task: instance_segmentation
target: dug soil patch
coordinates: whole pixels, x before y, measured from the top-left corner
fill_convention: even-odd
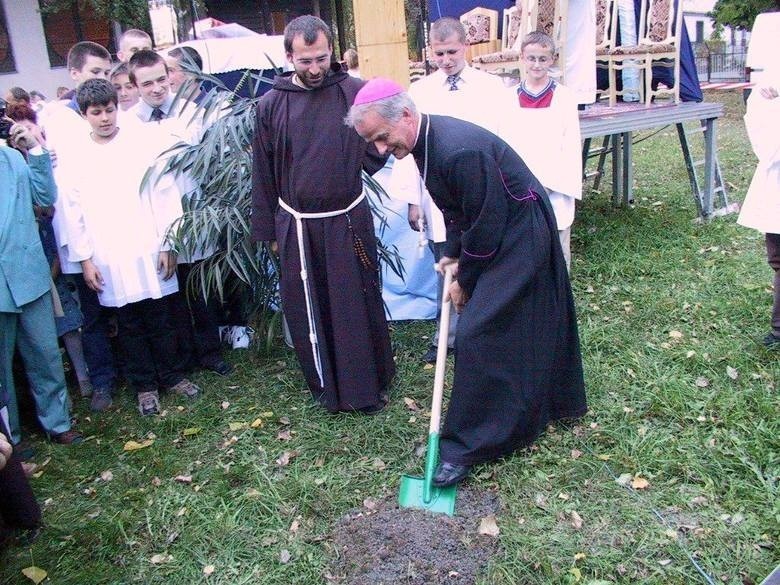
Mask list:
[[[339,520],[331,536],[336,555],[332,569],[333,581],[347,585],[422,584],[472,585],[479,572],[498,549],[497,537],[478,533],[482,520],[497,515],[501,502],[495,493],[460,486],[458,490],[455,517],[399,507],[394,498],[375,502],[367,500],[364,508],[350,512]]]

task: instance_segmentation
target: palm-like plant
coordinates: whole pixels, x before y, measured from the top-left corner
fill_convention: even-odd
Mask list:
[[[176,99],[180,100],[206,81],[211,87],[197,107],[189,109],[189,124],[203,127],[198,140],[179,143],[164,154],[160,174],[172,173],[189,177],[194,185],[194,191],[183,198],[184,215],[169,231],[174,249],[191,257],[200,250],[217,249],[216,253],[197,267],[187,285],[207,294],[215,291],[222,300],[232,291],[239,290],[245,300],[246,318],[265,341],[257,346],[269,348],[279,319],[278,260],[266,245],[259,245],[251,241],[250,229],[252,156],[251,147],[255,123],[255,110],[262,86],[271,80],[247,70],[236,88],[228,88],[219,78],[198,72],[180,88]],[[377,182],[364,173],[364,183],[374,215],[378,220],[380,236],[386,224],[381,199],[387,195]],[[389,268],[402,278],[403,266],[397,249],[385,247],[379,240],[378,245],[382,270]],[[248,90],[249,97],[239,97],[238,92],[242,87]]]

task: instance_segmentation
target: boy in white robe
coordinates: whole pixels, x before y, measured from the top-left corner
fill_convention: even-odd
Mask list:
[[[535,31],[528,34],[521,44],[521,57],[526,73],[526,79],[511,90],[516,94],[517,105],[499,129],[499,134],[519,155],[547,190],[555,215],[559,237],[568,269],[571,264],[570,240],[575,211],[575,201],[582,198],[580,132],[576,97],[571,90],[551,79],[548,71],[555,61],[555,44],[549,36],[539,31]]]
[[[172,177],[150,177],[142,191],[141,186],[147,170],[154,162],[155,144],[161,139],[156,129],[134,124],[121,129],[116,124],[118,96],[110,81],[97,79],[85,82],[78,89],[77,97],[80,109],[92,128],[89,139],[83,143],[83,179],[71,188],[67,198],[69,204],[68,225],[70,261],[80,261],[87,286],[97,292],[100,305],[117,308],[119,338],[126,363],[126,375],[138,395],[139,410],[143,416],[159,413],[159,387],[194,398],[200,390],[185,377],[180,365],[167,296],[178,291],[178,283],[175,275],[176,261],[167,244],[168,228],[182,213],[179,191]]]
[[[771,350],[780,350],[780,98],[777,93],[780,88],[780,71],[769,71],[765,73],[767,86],[754,89],[747,101],[745,120],[746,128],[754,151],[758,159],[758,163],[742,207],[738,220],[739,224],[764,232],[768,263],[774,271],[774,291],[771,329],[762,340],[765,347]]]

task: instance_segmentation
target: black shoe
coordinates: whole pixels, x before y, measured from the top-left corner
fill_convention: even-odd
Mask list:
[[[442,461],[437,467],[432,482],[435,487],[445,487],[457,484],[466,478],[469,474],[471,469],[470,466],[454,464]]]
[[[424,363],[429,364],[435,364],[437,359],[438,349],[436,345],[431,345],[424,355],[421,358]],[[448,356],[453,353],[454,349],[448,346],[447,351]]]
[[[204,367],[209,370],[219,375],[224,377],[230,375],[234,369],[232,365],[221,359],[220,359],[210,364],[205,364]]]
[[[776,350],[780,350],[780,335],[773,332],[769,332],[762,340],[762,343],[766,349],[774,351]]]

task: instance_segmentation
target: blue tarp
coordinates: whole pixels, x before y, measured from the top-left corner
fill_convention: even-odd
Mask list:
[[[403,280],[387,267],[383,268],[383,288],[382,293],[388,320],[429,319],[435,318],[437,309],[436,297],[437,279],[434,269],[434,256],[427,246],[421,248],[418,243],[418,233],[410,229],[407,219],[408,203],[387,197],[380,201],[387,224],[382,231],[379,221],[375,218],[376,235],[386,247],[396,247],[403,261],[405,273]],[[389,187],[393,156],[387,165],[374,175],[374,179],[387,191]]]
[[[472,0],[428,0],[428,15],[431,23],[441,17],[448,16],[457,18],[464,13],[476,7],[482,7],[497,10],[499,14],[499,19],[498,36],[501,37],[503,20],[502,18],[503,10],[516,5],[515,0],[482,0],[478,1]]]

